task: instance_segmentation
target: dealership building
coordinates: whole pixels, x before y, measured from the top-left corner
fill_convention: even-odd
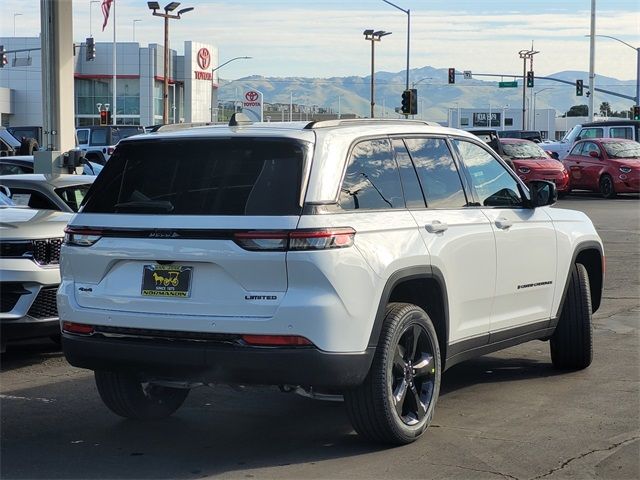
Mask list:
[[[74,61],[74,86],[75,126],[99,125],[99,104],[104,108],[108,104],[119,125],[150,125],[162,123],[163,108],[164,50],[163,45],[153,44],[143,47],[134,42],[118,42],[116,46],[116,103],[113,107],[113,43],[96,43],[96,59],[87,61],[86,56],[86,45],[76,45]],[[215,70],[218,64],[218,48],[199,42],[185,41],[182,56],[174,50],[169,50],[169,108],[168,117],[170,123],[211,121],[216,111],[217,101],[218,78]],[[8,54],[8,64],[0,69],[0,123],[4,126],[42,126],[42,89],[40,43],[40,37],[0,37],[0,43],[6,51],[34,49],[36,50]]]

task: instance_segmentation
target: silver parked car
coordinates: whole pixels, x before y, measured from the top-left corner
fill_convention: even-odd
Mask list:
[[[96,177],[87,175],[57,175],[31,174],[21,174],[17,175],[0,175],[0,185],[10,188],[11,198],[16,205],[48,210],[57,210],[65,212],[76,212]]]
[[[72,215],[68,213],[11,206],[6,201],[0,202],[0,309],[1,343],[3,352],[8,340],[50,336],[57,341],[59,337],[58,315],[56,301],[56,291],[60,282],[59,264],[60,252],[65,227]]]

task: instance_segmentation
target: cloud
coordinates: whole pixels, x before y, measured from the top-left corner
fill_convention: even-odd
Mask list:
[[[232,63],[219,73],[222,77],[233,78],[254,74],[270,76],[312,76],[317,77],[367,74],[370,68],[370,46],[361,36],[365,28],[383,29],[394,33],[376,45],[376,65],[380,70],[397,71],[404,69],[406,60],[406,16],[374,0],[345,2],[327,1],[302,2],[290,0],[224,2],[220,1],[184,0],[184,6],[194,5],[197,10],[186,14],[182,20],[170,22],[171,47],[181,50],[182,42],[192,39],[219,46],[220,61],[237,56],[250,55],[254,60]],[[512,2],[508,11],[504,11],[504,2],[498,0],[478,2],[456,0],[431,2],[430,7],[421,2],[406,0],[412,7],[411,67],[430,65],[476,71],[515,73],[522,71],[517,51],[530,46],[532,39],[540,53],[535,59],[535,71],[541,74],[573,69],[588,70],[588,39],[590,15],[585,2],[568,2],[560,7],[555,2],[537,1],[538,8],[520,6],[521,2]],[[133,32],[132,19],[143,19],[136,26],[136,40],[142,43],[162,43],[162,20],[151,16],[145,2],[138,0],[116,0],[118,21],[117,36],[120,41],[131,41]],[[598,10],[597,29],[599,34],[614,35],[639,46],[638,30],[640,14],[628,8],[630,4],[627,0],[609,0]],[[629,79],[636,78],[635,52],[613,40],[598,39],[596,65],[597,73]],[[0,30],[12,33],[14,12],[26,14],[17,18],[19,34],[34,36],[40,31],[37,0],[2,0],[4,13],[0,19]],[[98,4],[75,0],[74,5],[74,36],[78,42],[89,35],[89,9],[92,5],[93,34],[97,41],[112,41],[111,21],[105,32],[101,31],[102,16]]]

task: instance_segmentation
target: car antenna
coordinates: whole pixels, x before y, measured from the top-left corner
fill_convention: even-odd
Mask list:
[[[249,117],[245,114],[241,112],[237,112],[232,115],[229,121],[229,126],[232,127],[234,126],[249,125],[253,123]]]

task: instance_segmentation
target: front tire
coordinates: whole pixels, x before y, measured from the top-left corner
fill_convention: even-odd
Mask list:
[[[615,198],[616,194],[614,184],[611,176],[605,174],[601,178],[599,183],[600,191],[601,195],[606,199],[610,199]]]
[[[583,264],[577,264],[573,265],[569,282],[567,293],[560,318],[555,331],[550,341],[550,349],[553,366],[558,369],[578,370],[586,368],[591,364],[593,356],[593,342],[592,309],[589,279],[587,271]]]
[[[441,363],[439,346],[435,329],[428,315],[419,307],[406,303],[390,303],[386,309],[384,321],[373,363],[363,384],[344,393],[349,418],[355,430],[365,438],[378,442],[401,445],[410,443],[419,438],[431,422],[439,392],[441,376]]]
[[[143,382],[134,375],[115,372],[95,371],[95,380],[100,396],[105,405],[114,413],[125,418],[144,420],[158,419],[168,417],[182,405],[189,393],[189,389],[183,389],[159,386]]]

